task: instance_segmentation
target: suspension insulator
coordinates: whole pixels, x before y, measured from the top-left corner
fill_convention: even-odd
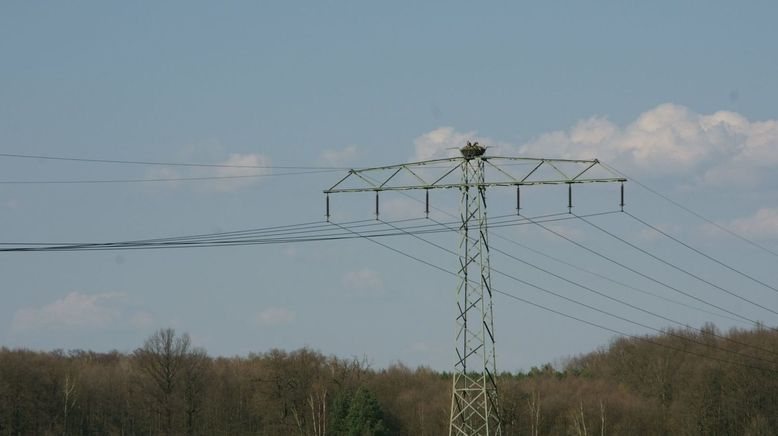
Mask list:
[[[425,190],[425,214],[426,218],[429,218],[430,210],[429,193],[429,189]]]

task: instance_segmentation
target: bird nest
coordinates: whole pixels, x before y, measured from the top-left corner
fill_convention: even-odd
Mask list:
[[[478,142],[471,143],[467,141],[467,145],[461,148],[460,151],[466,159],[472,159],[481,156],[485,153],[486,147],[478,145]]]

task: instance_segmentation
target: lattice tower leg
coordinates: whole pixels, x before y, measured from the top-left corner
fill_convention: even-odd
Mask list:
[[[484,184],[484,161],[480,158],[473,158],[462,162],[462,181],[460,209],[461,222],[459,248],[460,267],[458,273],[457,301],[458,315],[456,322],[456,361],[454,366],[449,436],[502,435],[501,430],[496,383],[495,347],[494,343],[487,221],[485,187],[467,188],[470,183]]]

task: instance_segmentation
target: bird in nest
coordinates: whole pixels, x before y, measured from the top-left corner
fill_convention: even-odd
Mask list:
[[[472,142],[468,141],[466,145],[460,149],[462,155],[466,158],[472,158],[476,157],[481,156],[485,153],[486,147],[481,145],[477,142]]]

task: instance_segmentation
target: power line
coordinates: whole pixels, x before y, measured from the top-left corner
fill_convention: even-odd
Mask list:
[[[543,268],[491,246],[491,249],[521,263],[531,267],[554,277],[558,279],[607,299],[660,319],[664,320],[682,327],[688,328],[689,325],[657,313],[653,312],[607,294]],[[714,336],[739,345],[753,348],[773,354],[778,355],[778,352],[747,344],[712,333],[713,337]],[[653,330],[658,331],[657,329],[619,317],[619,319]],[[700,332],[704,333],[702,329],[691,327],[691,328]]]
[[[711,311],[660,295],[614,279],[605,275],[579,266],[549,254],[520,243],[516,241],[493,232],[498,238],[553,261],[590,275],[597,277],[624,288],[631,289],[637,292],[657,298],[670,303],[678,305],[704,313],[732,321],[743,323],[741,319],[730,317],[723,314]]]
[[[179,236],[174,236],[103,243],[93,242],[0,242],[0,245],[21,246],[50,246],[55,247],[68,246],[130,245],[163,242],[192,241],[201,242],[218,238],[222,241],[240,238],[244,239],[262,235],[277,236],[297,236],[302,234],[317,233],[321,235],[321,231],[330,227],[326,222],[322,221],[315,222],[250,229],[232,231]],[[495,217],[492,227],[503,227],[529,224],[525,219],[512,214]],[[545,222],[550,222],[573,219],[565,213],[557,213],[537,216],[533,218]],[[381,222],[371,219],[365,219],[344,223],[355,228],[380,226]],[[433,224],[409,226],[405,229],[423,229],[434,230],[439,225]],[[409,219],[391,221],[397,223],[422,220],[424,218],[413,218]]]
[[[667,261],[611,232],[597,225],[582,217],[580,217],[581,220],[596,229],[606,234],[632,248],[658,261],[665,265],[685,274],[712,287],[753,305],[778,316],[778,311],[774,310],[755,302],[736,293],[720,286],[702,277],[676,265],[674,263]]]
[[[600,162],[600,164],[614,172],[626,178],[628,178],[642,188],[690,214],[705,222],[712,225],[720,230],[733,236],[778,258],[778,252],[772,250],[718,223],[713,220],[708,218],[688,207],[661,193],[636,179],[613,167],[604,163]]]
[[[639,307],[589,287],[537,266],[531,263],[509,254],[490,245],[490,249],[505,255],[514,260],[541,271],[556,278],[610,300],[647,314],[667,321],[683,327],[688,327],[688,325],[648,310]],[[492,268],[493,271],[512,280],[575,304],[631,324],[654,331],[658,333],[663,333],[661,330],[596,307],[579,301],[556,292],[519,278],[511,274]],[[778,354],[774,351],[765,349],[740,342],[740,341],[729,339],[713,333],[712,336],[726,340],[742,346],[753,348],[773,354]],[[412,236],[449,254],[458,255],[455,252],[440,245],[425,239],[420,236],[413,234]],[[753,356],[749,356],[769,363],[778,365],[778,362],[768,360]],[[743,354],[733,350],[726,349],[722,349],[723,351],[741,355]],[[692,341],[701,345],[709,346],[708,344]],[[672,336],[679,336],[671,333],[666,333]],[[694,329],[703,333],[702,329]]]
[[[778,289],[762,281],[727,264],[707,254],[685,242],[669,234],[626,211],[624,213],[633,219],[649,228],[700,255],[750,280],[778,293]]]
[[[76,180],[0,180],[0,184],[5,185],[33,185],[56,184],[108,184],[131,183],[166,182],[195,181],[220,180],[240,179],[270,177],[318,174],[339,171],[334,169],[323,169],[321,170],[288,172],[255,174],[227,176],[211,176],[189,177],[161,178],[123,179],[98,179]]]
[[[0,248],[0,252],[40,252],[73,251],[123,250],[140,249],[187,248],[254,245],[326,241],[348,239],[354,239],[347,233],[337,233],[322,229],[332,227],[325,224],[313,224],[306,227],[287,229],[282,228],[262,233],[243,233],[247,231],[226,232],[202,235],[101,243],[58,243],[43,245],[39,243],[0,243],[0,245],[12,246],[7,248]],[[366,231],[373,237],[399,236],[409,231],[415,234],[430,234],[452,231],[436,224],[407,226],[405,232],[392,232],[380,228]],[[491,226],[495,228],[532,224],[524,218],[510,215],[510,219],[497,222]],[[570,216],[554,217],[560,213],[536,218],[537,222],[553,222],[574,219]],[[381,224],[372,220],[352,221],[352,228],[373,227]],[[402,222],[420,220],[420,218],[395,221]]]
[[[565,265],[578,270],[595,276],[610,282],[665,301],[679,305],[711,315],[738,322],[743,323],[743,320],[729,317],[720,313],[713,312],[656,294],[616,280],[604,275],[581,267],[520,243],[510,238],[504,236],[496,232],[492,232],[493,235],[500,239],[508,242]],[[456,219],[455,215],[444,209],[430,205],[430,208],[442,213]],[[397,191],[402,195],[412,200],[421,204],[425,204],[424,202],[403,191]],[[368,176],[364,176],[369,180],[376,181]],[[570,213],[566,211],[564,214]]]
[[[595,323],[531,301],[517,296],[513,294],[493,288],[490,289],[493,292],[555,314],[625,337],[653,344],[654,345],[711,360],[768,372],[778,372],[773,369],[720,358],[680,348],[673,347],[647,338],[634,335]],[[457,273],[448,270],[418,257],[375,240],[370,237],[365,236],[364,238],[389,250],[447,274],[458,277]],[[741,356],[753,359],[764,360],[754,356],[745,355],[738,353]],[[340,227],[338,224],[333,222],[332,224]],[[357,235],[360,233],[351,231]],[[707,346],[704,342],[700,344]]]
[[[603,259],[633,273],[694,300],[747,321],[756,325],[760,324],[756,321],[695,296],[678,288],[664,282],[639,271],[629,266],[584,245],[540,223],[535,223],[541,228]],[[778,329],[772,329],[777,331]]]
[[[766,372],[778,373],[775,369],[761,367],[720,358],[692,351],[674,347],[643,337],[627,333],[608,327],[586,320],[577,317],[530,301],[509,293],[494,289],[494,292],[541,309],[570,319],[614,333],[621,336],[641,341],[672,350],[692,355],[706,359],[735,365]]]
[[[289,166],[267,165],[249,165],[227,164],[190,163],[155,161],[137,160],[126,160],[104,159],[83,158],[56,156],[19,154],[7,153],[0,153],[0,157],[46,160],[66,161],[92,163],[125,164],[134,165],[157,166],[199,167],[224,168],[274,169],[299,170],[344,170],[348,168],[321,166]]]

